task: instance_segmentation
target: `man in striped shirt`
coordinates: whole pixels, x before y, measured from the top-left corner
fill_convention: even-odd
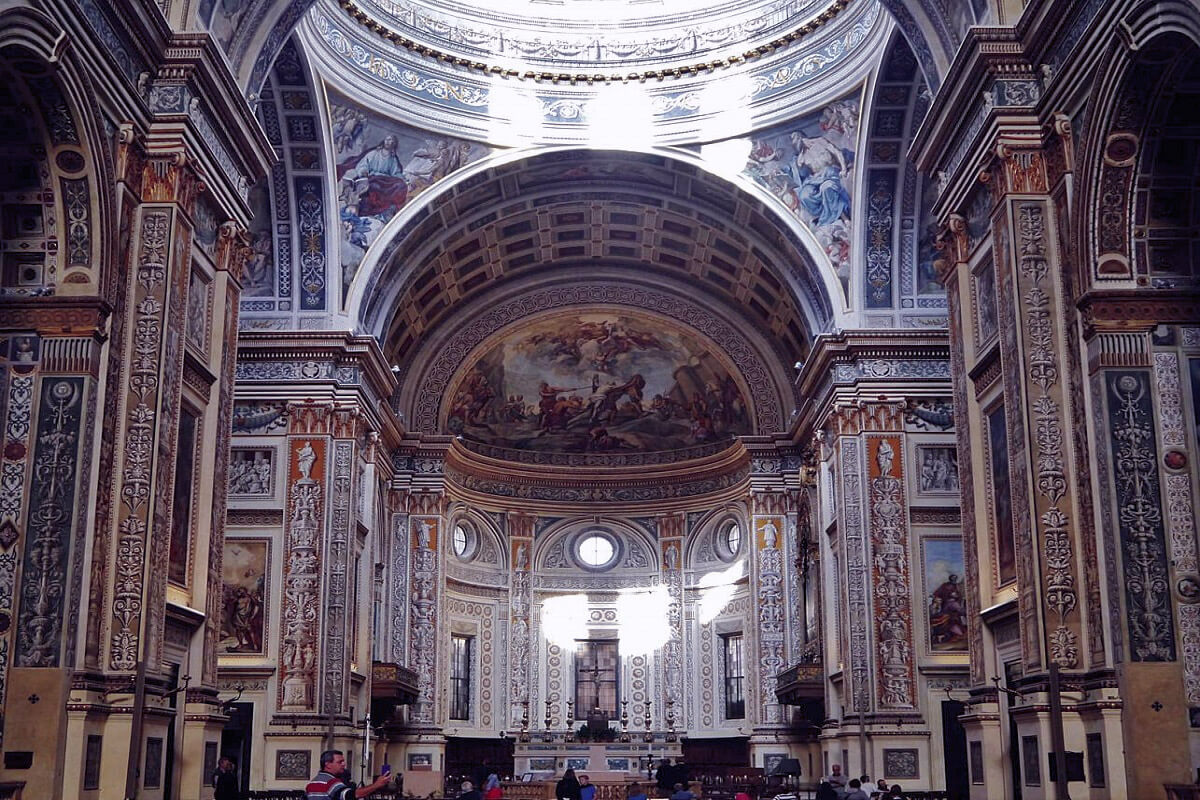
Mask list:
[[[306,785],[306,800],[351,800],[367,797],[388,785],[390,778],[390,769],[386,769],[374,782],[366,786],[355,788],[353,784],[346,781],[347,766],[344,754],[339,750],[326,750],[321,755],[322,770]]]

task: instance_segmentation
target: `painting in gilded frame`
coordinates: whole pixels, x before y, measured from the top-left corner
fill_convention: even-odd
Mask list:
[[[925,537],[922,542],[924,584],[926,592],[929,649],[933,652],[967,652],[967,619],[963,581],[964,565],[963,545],[961,537]]]
[[[270,540],[265,538],[251,539],[226,539],[222,566],[223,595],[221,635],[218,650],[223,653],[265,655],[270,571]]]

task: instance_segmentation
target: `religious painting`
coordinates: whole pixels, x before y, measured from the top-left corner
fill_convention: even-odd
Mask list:
[[[586,757],[575,757],[571,758],[567,758],[566,761],[567,769],[572,769],[577,771],[584,771],[590,768],[589,767],[590,759]]]
[[[274,247],[272,228],[271,202],[268,176],[261,179],[250,188],[248,200],[253,215],[248,233],[251,251],[243,270],[243,282],[242,297],[271,297],[275,295],[275,280]]]
[[[991,253],[986,252],[973,276],[973,302],[975,313],[977,343],[981,345],[988,343],[997,335],[998,325],[995,268]]]
[[[432,753],[408,753],[408,771],[431,771],[433,764],[433,757]]]
[[[848,287],[851,265],[851,214],[859,120],[860,96],[854,95],[829,104],[814,114],[755,134],[744,174],[778,197],[791,212],[808,226],[829,258],[844,287]]]
[[[271,448],[231,448],[228,466],[228,490],[231,498],[245,497],[252,498],[273,497],[276,483],[275,472],[275,450]]]
[[[917,445],[916,449],[917,467],[917,487],[919,495],[956,495],[959,490],[959,484],[957,458],[957,450],[954,445],[942,446]]]
[[[432,135],[371,112],[349,99],[330,92],[331,135],[336,165],[339,218],[342,232],[341,255],[343,300],[367,251],[385,225],[415,196],[447,176],[491,152],[486,146],[456,138]]]
[[[188,344],[202,353],[206,350],[208,335],[208,326],[209,292],[210,279],[194,267],[189,276],[185,329],[185,339]]]
[[[1009,473],[1005,411],[1002,404],[987,414],[987,425],[990,487],[993,515],[994,547],[998,584],[1002,585],[1016,579],[1015,547]]]
[[[576,453],[623,453],[674,450],[711,443],[754,432],[743,388],[713,345],[696,333],[662,319],[626,312],[561,313],[543,318],[496,339],[455,378],[444,413],[446,430],[462,438],[501,448]]]
[[[964,571],[963,544],[961,538],[926,537],[922,541],[924,576],[928,613],[929,646],[932,652],[965,652],[967,648],[967,624],[965,600],[962,578]]]
[[[552,771],[556,769],[556,759],[553,757],[530,757],[529,762],[530,770],[537,771]]]
[[[767,753],[763,755],[763,764],[764,774],[770,776],[777,774],[780,763],[787,757],[787,753]]]
[[[923,177],[921,187],[921,207],[918,235],[918,252],[916,272],[916,283],[917,293],[921,295],[944,293],[944,288],[940,281],[934,264],[941,256],[937,246],[939,226],[932,209],[937,196],[933,181]]]
[[[270,539],[226,539],[222,564],[223,600],[219,651],[234,654],[265,654],[267,607],[270,561]]]
[[[630,758],[611,758],[607,758],[607,771],[629,771],[630,767]]]

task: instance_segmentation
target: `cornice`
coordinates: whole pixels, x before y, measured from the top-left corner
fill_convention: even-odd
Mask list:
[[[107,338],[107,322],[112,310],[110,305],[102,299],[95,297],[47,296],[43,297],[7,298],[0,300],[0,331],[31,331],[46,335],[90,335],[101,341]]]
[[[744,493],[748,485],[751,457],[745,447],[738,441],[722,452],[687,462],[640,467],[633,476],[629,467],[583,467],[565,470],[561,466],[517,464],[473,453],[455,439],[445,453],[445,480],[456,498],[487,508],[503,509],[514,498],[521,498],[521,508],[530,512],[589,513],[602,503],[607,512],[638,513],[661,513],[694,508],[699,503],[723,502]],[[494,492],[480,487],[498,487]]]
[[[924,394],[946,395],[949,390],[949,341],[947,332],[859,330],[818,335],[807,361],[797,375],[794,386],[799,400],[791,431],[792,442],[801,442],[818,429],[836,400],[876,399],[882,389],[908,397]],[[889,369],[893,363],[898,369]]]
[[[343,332],[308,331],[289,332],[240,331],[237,344],[239,369],[252,369],[255,364],[330,364],[337,368],[357,368],[361,370],[360,385],[364,391],[364,409],[377,427],[384,447],[389,449],[399,445],[404,434],[402,422],[385,402],[395,391],[396,381],[375,338]],[[287,392],[286,385],[298,380],[303,387],[306,377],[302,374],[295,378],[282,379],[272,389],[272,399],[278,399]],[[254,395],[254,382],[239,379],[238,396]],[[329,382],[329,377],[318,374],[311,379],[313,383]],[[312,391],[304,390],[304,398],[312,398]]]
[[[1084,337],[1089,339],[1099,332],[1110,331],[1128,332],[1135,331],[1149,331],[1161,324],[1191,323],[1200,318],[1200,291],[1193,289],[1117,289],[1088,291],[1078,299],[1076,305],[1080,312]]]
[[[656,81],[682,78],[734,67],[770,55],[797,42],[835,19],[844,8],[850,4],[850,0],[835,0],[825,9],[792,30],[774,39],[751,47],[740,54],[712,60],[683,64],[663,69],[637,71],[624,74],[612,72],[572,73],[527,69],[523,70],[475,60],[430,46],[402,35],[377,19],[353,0],[337,0],[339,6],[361,27],[393,45],[428,59],[479,73],[541,82],[594,85],[592,84]]]

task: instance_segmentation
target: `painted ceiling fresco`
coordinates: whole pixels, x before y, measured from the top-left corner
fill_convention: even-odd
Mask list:
[[[498,447],[555,452],[645,452],[682,449],[752,432],[751,416],[741,387],[712,346],[696,335],[664,320],[622,311],[562,314],[543,318],[494,342],[464,370],[448,396],[445,429],[467,439]]]
[[[341,228],[341,262],[344,293],[351,283],[366,252],[387,222],[415,196],[448,175],[491,152],[487,146],[460,139],[430,134],[368,111],[352,101],[330,91],[331,132],[338,183],[338,209]]]
[[[792,213],[809,227],[829,258],[844,288],[848,287],[851,264],[851,214],[859,119],[860,94],[831,103],[812,114],[754,134],[745,174],[777,196]]]

